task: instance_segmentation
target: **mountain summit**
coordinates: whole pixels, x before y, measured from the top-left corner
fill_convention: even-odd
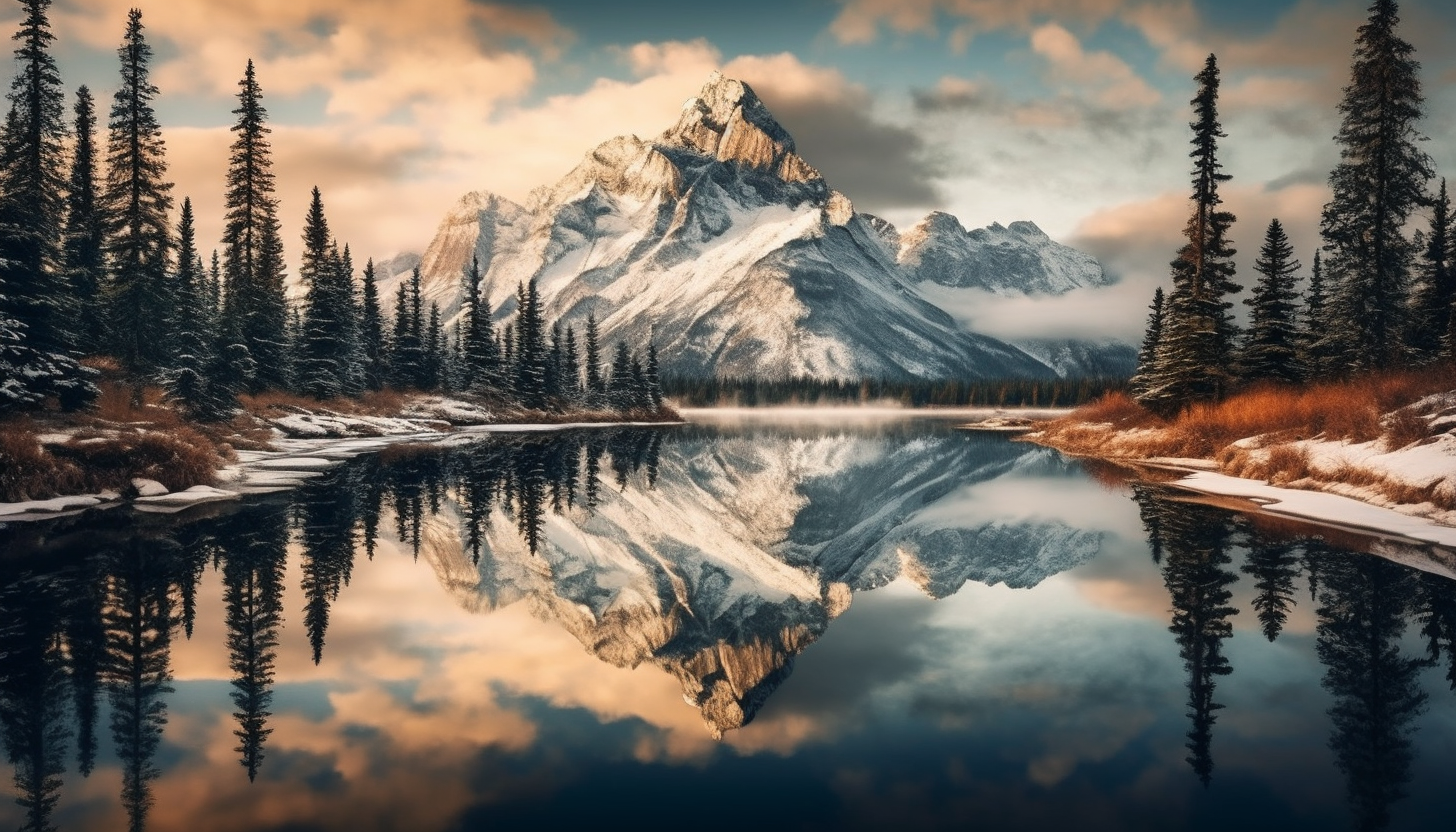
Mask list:
[[[933,264],[947,262],[1011,292],[1019,280],[1032,280],[1029,292],[1059,291],[1104,280],[1096,261],[1051,242],[1029,223],[1014,223],[1011,236],[977,248],[954,217],[934,215],[901,238],[887,222],[858,212],[798,152],[793,139],[748,85],[714,72],[696,96],[686,102],[675,124],[651,141],[624,135],[598,145],[560,181],[533,191],[525,207],[486,193],[471,194],[447,216],[424,258],[425,293],[451,313],[458,307],[461,277],[475,256],[483,273],[481,291],[508,316],[517,284],[536,279],[549,318],[563,318],[580,332],[589,313],[599,320],[604,344],[624,338],[637,345],[655,340],[665,375],[868,378],[1050,377],[1063,370],[1013,345],[964,330],[918,288],[926,280],[954,286],[971,285],[942,275]],[[1043,264],[1035,276],[1025,269],[1031,263]]]

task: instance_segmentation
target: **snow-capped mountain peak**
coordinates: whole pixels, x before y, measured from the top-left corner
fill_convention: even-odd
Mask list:
[[[596,314],[605,343],[624,338],[638,349],[654,336],[665,375],[858,378],[1048,377],[1056,370],[1019,348],[963,330],[916,286],[942,262],[969,263],[979,257],[1041,268],[1033,291],[1053,291],[1097,264],[1088,257],[1051,241],[1029,222],[994,228],[994,239],[982,239],[947,214],[934,214],[902,238],[888,222],[856,212],[850,197],[832,190],[816,169],[798,155],[795,142],[749,85],[714,72],[670,127],[652,141],[626,135],[601,143],[559,182],[536,189],[524,209],[488,194],[468,196],[447,216],[423,260],[426,294],[449,313],[458,307],[461,276],[473,256],[481,263],[483,294],[499,303],[512,296],[518,283],[536,280],[549,317],[581,328],[588,313]]]

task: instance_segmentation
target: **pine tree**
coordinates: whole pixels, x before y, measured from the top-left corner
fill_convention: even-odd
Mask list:
[[[215,322],[207,310],[202,263],[195,248],[195,222],[191,200],[184,199],[178,228],[177,269],[173,279],[175,303],[169,329],[173,335],[172,350],[164,382],[171,396],[178,400],[192,418],[207,421],[217,420],[232,414],[235,404],[231,390],[215,387],[211,376],[217,361],[214,337]]]
[[[475,330],[478,317],[476,310],[481,301],[479,287],[480,276],[478,258],[472,257],[470,267],[462,273],[462,299],[457,336],[461,344],[461,352],[467,354],[460,363],[460,376],[459,381],[463,389],[476,389],[484,369],[478,335]]]
[[[388,380],[387,347],[385,341],[383,317],[379,302],[374,264],[371,258],[366,263],[363,276],[360,343],[363,356],[363,383],[368,390],[380,390]]]
[[[445,344],[438,304],[432,301],[424,336],[424,349],[421,379],[419,385],[422,390],[435,391],[441,387],[445,360]]]
[[[314,186],[304,228],[302,257],[299,274],[305,286],[303,337],[297,358],[297,385],[301,393],[323,399],[344,395],[348,356],[350,352],[347,290],[340,275],[341,263],[332,243],[319,189]]]
[[[214,249],[207,279],[206,317],[215,324],[213,362],[208,372],[208,380],[216,400],[233,402],[238,394],[249,388],[256,371],[256,366],[237,319],[224,314],[222,291],[224,282],[218,251]]]
[[[419,267],[415,267],[410,280],[400,285],[397,296],[392,353],[394,384],[400,389],[425,389],[425,350],[422,315],[421,278]]]
[[[226,317],[236,319],[244,344],[257,363],[259,371],[250,386],[255,390],[286,387],[290,379],[289,347],[283,335],[289,313],[284,287],[284,263],[281,229],[277,213],[266,110],[261,103],[261,93],[251,59],[239,84],[238,107],[231,112],[239,118],[231,129],[235,136],[230,152],[226,182],[224,228],[222,241],[226,292]]]
[[[61,169],[65,134],[63,98],[58,70],[48,50],[53,38],[46,13],[51,0],[24,0],[24,19],[14,38],[21,44],[14,54],[20,66],[9,93],[10,106],[0,138],[0,412],[39,408],[55,396],[63,409],[74,410],[93,401],[98,392],[90,380],[91,371],[78,365],[71,353],[76,333],[70,325],[79,311],[60,259],[65,183]]]
[[[572,404],[580,404],[582,400],[582,387],[581,382],[580,359],[575,330],[571,324],[566,327],[562,364],[563,394]]]
[[[1424,104],[1413,47],[1394,32],[1399,21],[1395,0],[1374,0],[1369,17],[1357,32],[1350,80],[1339,108],[1343,120],[1336,138],[1342,159],[1329,176],[1333,196],[1323,209],[1321,225],[1330,289],[1330,318],[1341,322],[1324,334],[1337,374],[1399,365],[1404,355],[1408,290],[1413,249],[1403,230],[1413,209],[1427,201],[1426,186],[1433,173],[1431,159],[1417,147],[1422,138],[1416,127]]]
[[[601,370],[601,359],[598,329],[594,314],[588,314],[585,335],[585,389],[584,393],[588,408],[598,409],[606,406],[606,389]]]
[[[109,124],[106,180],[101,202],[108,221],[106,252],[110,267],[110,315],[113,352],[134,377],[134,397],[139,397],[141,382],[166,367],[172,299],[167,267],[171,245],[168,215],[172,205],[161,132],[151,103],[159,91],[150,83],[148,64],[153,51],[144,38],[140,10],[132,9],[120,51],[122,83],[114,97]]]
[[[11,105],[3,135],[3,165],[0,169],[0,278],[7,286],[9,315],[24,324],[26,344],[41,353],[68,354],[72,345],[68,317],[73,313],[71,289],[61,266],[61,243],[66,185],[63,169],[67,130],[64,118],[64,95],[57,66],[49,50],[54,39],[46,13],[52,0],[22,0],[24,18],[13,39],[20,44],[14,54],[19,67],[8,96]]]
[[[625,341],[617,341],[615,348],[610,373],[606,386],[607,405],[617,410],[629,410],[634,404],[635,392],[631,372],[631,359],[629,350]]]
[[[545,380],[547,359],[540,299],[536,283],[534,279],[527,284],[518,286],[518,314],[515,332],[516,336],[515,355],[515,390],[524,407],[534,409],[544,408],[546,395]]]
[[[1451,256],[1456,244],[1451,235],[1451,204],[1444,177],[1433,202],[1430,230],[1420,255],[1419,279],[1413,295],[1410,326],[1407,344],[1417,361],[1432,361],[1442,356],[1445,336],[1456,300],[1456,271],[1451,264]]]
[[[1129,383],[1133,394],[1140,399],[1144,396],[1158,377],[1159,373],[1156,363],[1164,322],[1166,303],[1162,286],[1155,288],[1153,300],[1149,307],[1148,325],[1138,356],[1137,368]]]
[[[471,297],[471,303],[466,321],[467,328],[462,361],[467,369],[465,373],[467,389],[478,391],[498,390],[502,383],[502,360],[492,321],[490,299],[478,293],[479,277],[478,264],[473,260],[469,282],[477,288]]]
[[[1149,378],[1139,400],[1155,411],[1170,415],[1196,401],[1220,398],[1233,382],[1231,367],[1236,331],[1226,296],[1242,289],[1234,280],[1236,252],[1227,236],[1236,217],[1220,208],[1219,184],[1229,180],[1217,158],[1217,139],[1226,137],[1218,120],[1217,105],[1220,76],[1215,56],[1210,54],[1202,71],[1195,78],[1200,87],[1192,100],[1196,119],[1191,123],[1194,165],[1191,200],[1195,206],[1184,232],[1188,240],[1172,263],[1173,290],[1167,302],[1155,361],[1156,375]]]
[[[1334,374],[1333,357],[1324,349],[1327,344],[1324,340],[1327,324],[1324,318],[1328,295],[1324,275],[1321,253],[1317,250],[1314,255],[1309,285],[1304,300],[1304,306],[1299,328],[1300,362],[1305,372],[1306,380]]]
[[[564,389],[563,381],[564,346],[559,322],[552,324],[550,344],[547,354],[543,384],[545,396],[549,401],[559,402],[563,396]]]
[[[96,119],[93,100],[88,87],[80,86],[75,106],[75,143],[67,191],[65,229],[62,246],[64,270],[75,300],[75,347],[82,354],[94,354],[103,348],[104,309],[102,291],[105,269],[103,253],[105,224],[98,200],[95,146]]]
[[[655,345],[655,341],[650,339],[649,342],[645,378],[649,403],[652,410],[657,411],[661,410],[663,406],[663,395],[660,376],[660,367],[658,354]]]
[[[1251,297],[1243,302],[1251,308],[1250,325],[1239,363],[1242,378],[1246,381],[1268,380],[1286,383],[1297,383],[1303,377],[1298,356],[1298,329],[1296,319],[1296,293],[1294,282],[1300,263],[1293,259],[1293,249],[1279,220],[1274,218],[1267,229],[1265,240],[1253,268],[1261,275]]]

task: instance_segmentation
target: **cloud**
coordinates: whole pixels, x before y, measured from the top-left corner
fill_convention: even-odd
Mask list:
[[[1094,26],[1114,16],[1123,4],[1120,0],[843,0],[840,13],[831,24],[830,31],[841,43],[864,44],[875,40],[882,26],[900,34],[936,34],[942,16],[967,22],[952,29],[952,35],[962,50],[976,32],[1003,30],[1030,31],[1036,24],[1049,18],[1066,19]]]
[[[1150,106],[1157,103],[1161,97],[1121,59],[1107,51],[1086,52],[1073,34],[1056,23],[1049,23],[1035,29],[1031,35],[1031,45],[1034,52],[1047,60],[1050,68],[1050,79],[1066,88],[1085,92],[1098,104],[1108,109],[1121,110]]]

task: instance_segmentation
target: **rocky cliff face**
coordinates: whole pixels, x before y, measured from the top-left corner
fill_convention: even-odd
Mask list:
[[[1092,259],[1050,241],[1029,223],[967,233],[949,215],[934,215],[903,238],[881,218],[863,215],[798,154],[793,139],[746,84],[714,73],[672,126],[651,141],[621,136],[596,147],[561,181],[535,190],[524,208],[485,193],[469,194],[446,219],[422,261],[427,298],[439,301],[447,314],[458,308],[460,277],[474,255],[482,265],[482,289],[509,317],[517,285],[536,279],[549,315],[581,330],[588,313],[597,316],[605,341],[656,342],[665,374],[846,378],[1050,377],[1056,369],[1016,346],[966,331],[916,288],[924,279],[1047,293],[1104,279]]]

